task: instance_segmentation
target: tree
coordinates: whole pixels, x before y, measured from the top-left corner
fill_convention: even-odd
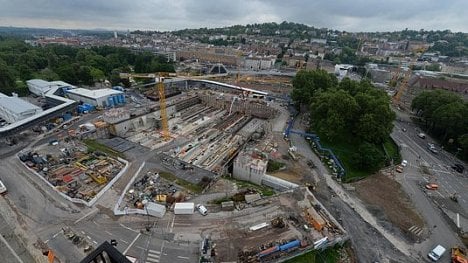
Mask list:
[[[4,92],[4,91],[8,92],[15,87],[15,79],[14,75],[12,71],[6,64],[4,61],[0,60],[0,92]]]
[[[360,168],[364,170],[375,170],[379,168],[384,163],[385,157],[383,153],[373,144],[368,142],[363,142],[365,143],[360,144],[356,152],[352,156],[352,160],[355,165]]]
[[[355,115],[358,111],[359,107],[354,98],[350,94],[343,90],[329,90],[331,91],[322,92],[314,98],[310,108],[311,108],[311,119],[313,128],[317,130],[320,134],[324,134],[330,140],[334,140],[342,136],[349,128],[354,120]]]
[[[292,82],[294,88],[291,96],[293,100],[301,104],[303,103],[308,104],[311,102],[311,98],[318,92],[325,91],[330,89],[335,86],[336,82],[336,77],[330,75],[324,70],[316,70],[310,71],[302,70],[297,73]]]

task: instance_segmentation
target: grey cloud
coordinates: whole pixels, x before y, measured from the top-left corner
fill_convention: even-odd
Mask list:
[[[186,28],[211,27],[251,23],[291,21],[318,27],[326,27],[340,30],[355,31],[377,31],[399,30],[407,27],[413,29],[450,29],[454,31],[468,31],[468,17],[462,13],[468,9],[468,1],[462,0],[441,1],[437,0],[337,0],[333,1],[321,0],[216,0],[175,0],[171,1],[153,0],[109,0],[0,0],[0,25],[67,27],[82,28],[137,29],[168,30]]]

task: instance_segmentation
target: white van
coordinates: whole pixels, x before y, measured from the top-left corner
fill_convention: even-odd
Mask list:
[[[428,253],[428,257],[434,262],[439,260],[442,256],[445,253],[446,249],[440,245],[437,245],[435,248]]]
[[[207,215],[208,211],[207,211],[206,207],[200,204],[197,204],[196,207],[199,212],[204,216]]]
[[[6,194],[7,190],[6,186],[5,186],[1,180],[0,181],[0,195],[2,194]]]

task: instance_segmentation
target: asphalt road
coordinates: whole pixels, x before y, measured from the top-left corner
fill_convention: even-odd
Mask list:
[[[372,262],[387,262],[391,260],[402,263],[413,262],[413,260],[407,257],[400,252],[381,234],[372,226],[364,221],[359,214],[355,211],[342,200],[336,197],[332,197],[331,192],[324,179],[325,174],[329,173],[328,171],[313,152],[310,147],[309,143],[301,136],[296,134],[291,134],[290,139],[293,145],[297,147],[297,152],[304,156],[305,158],[313,160],[320,175],[320,180],[317,185],[317,197],[332,214],[335,218],[339,220],[350,236],[353,248],[356,254],[358,261],[363,263]],[[302,131],[304,127],[299,118],[294,124],[294,129]]]
[[[465,175],[461,175],[450,169],[453,159],[447,156],[447,153],[434,154],[427,149],[427,143],[433,141],[429,138],[423,139],[416,136],[419,132],[415,126],[411,124],[396,122],[392,136],[396,142],[400,145],[402,158],[408,161],[408,166],[405,167],[401,176],[397,176],[405,191],[411,198],[416,208],[425,219],[430,235],[428,239],[414,246],[423,255],[427,254],[432,248],[439,244],[447,248],[462,244],[462,242],[449,226],[447,221],[443,218],[441,210],[428,198],[427,191],[423,189],[424,185],[430,182],[437,183],[440,189],[434,192],[447,199],[452,193],[456,192],[460,195],[458,204],[466,212],[467,206],[468,190],[467,179]],[[427,175],[422,172],[421,165],[427,165],[431,175]],[[450,257],[447,252],[440,261],[448,261]],[[402,128],[407,130],[405,133]]]

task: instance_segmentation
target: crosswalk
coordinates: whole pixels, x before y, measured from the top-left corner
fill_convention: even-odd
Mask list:
[[[160,257],[161,252],[160,251],[150,250],[149,250],[146,260],[146,262],[153,263],[159,263]]]
[[[408,230],[416,236],[420,236],[422,234],[423,230],[423,229],[414,225],[412,226],[408,229]]]

